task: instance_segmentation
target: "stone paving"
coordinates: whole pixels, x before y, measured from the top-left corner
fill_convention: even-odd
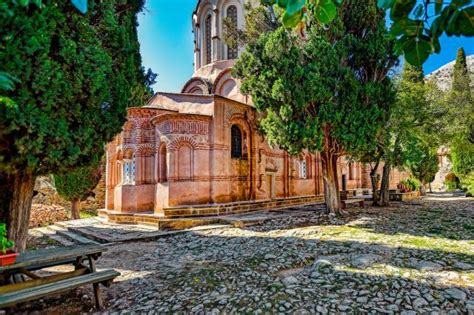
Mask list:
[[[112,313],[239,313],[295,313],[299,314],[328,313],[390,313],[414,314],[423,313],[474,314],[474,199],[444,195],[433,195],[408,203],[395,203],[389,208],[349,208],[350,216],[340,219],[315,212],[304,215],[278,217],[261,224],[239,228],[222,227],[172,235],[152,241],[115,244],[98,261],[98,268],[114,268],[123,273],[112,286],[104,291],[108,311]],[[32,309],[42,309],[47,312],[64,311],[65,307],[77,307],[81,311],[93,311],[92,291],[88,288],[80,288],[75,297],[46,299],[17,312],[28,312]]]

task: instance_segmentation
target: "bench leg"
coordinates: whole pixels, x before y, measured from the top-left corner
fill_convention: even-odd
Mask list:
[[[103,306],[101,293],[100,288],[100,284],[98,283],[94,283],[93,285],[94,293],[96,304],[97,309],[102,310]]]

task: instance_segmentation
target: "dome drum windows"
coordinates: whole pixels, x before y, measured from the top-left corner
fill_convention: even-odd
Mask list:
[[[232,5],[227,8],[226,15],[227,17],[231,22],[234,28],[237,28],[238,24],[238,18],[237,7],[234,5]],[[233,45],[231,46],[227,46],[227,59],[237,59],[238,57],[238,47],[237,45]]]
[[[211,63],[212,61],[212,29],[211,31],[212,23],[212,19],[211,15],[208,15],[205,20],[205,63],[206,65]]]

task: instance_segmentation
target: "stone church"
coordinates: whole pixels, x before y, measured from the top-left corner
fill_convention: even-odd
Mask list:
[[[215,215],[305,204],[323,202],[323,182],[319,155],[305,152],[293,157],[284,151],[269,145],[258,127],[257,114],[249,97],[240,93],[239,82],[231,77],[231,69],[243,48],[227,46],[223,40],[223,21],[226,17],[239,28],[244,28],[244,0],[200,0],[192,16],[195,49],[194,54],[194,74],[184,85],[180,93],[156,93],[146,105],[128,109],[128,119],[121,133],[107,146],[106,213],[146,214],[157,217],[178,217]],[[348,190],[367,189],[371,186],[367,167],[359,163],[348,163],[349,159],[342,158],[339,167],[341,186]],[[392,183],[396,184],[399,175],[395,173]]]

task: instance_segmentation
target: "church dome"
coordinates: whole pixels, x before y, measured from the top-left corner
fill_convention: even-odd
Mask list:
[[[199,0],[192,17],[192,21],[194,37],[194,67],[195,73],[201,68],[223,60],[232,60],[237,59],[241,51],[241,47],[226,45],[223,39],[224,33],[224,20],[229,19],[237,28],[242,29],[244,26],[244,4],[245,0]]]

